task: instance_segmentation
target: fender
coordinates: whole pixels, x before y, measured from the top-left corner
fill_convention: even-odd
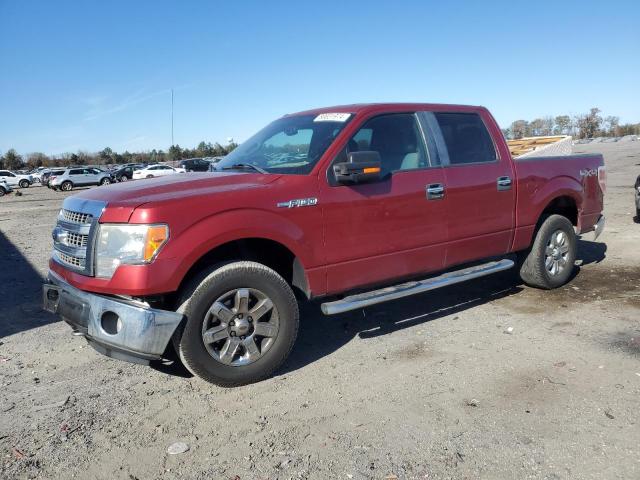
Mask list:
[[[514,237],[512,251],[517,251],[528,248],[531,244],[537,223],[545,209],[558,197],[569,197],[573,199],[578,210],[578,223],[582,209],[582,199],[583,187],[581,183],[569,176],[562,175],[547,181],[543,178],[526,182],[529,192],[519,188],[516,209],[517,214],[516,223],[516,229]]]
[[[192,266],[201,258],[215,248],[226,243],[238,240],[253,238],[259,238],[273,241],[281,244],[290,250],[301,264],[306,275],[308,269],[319,265],[321,260],[318,256],[318,249],[314,249],[314,243],[312,239],[307,239],[301,227],[283,216],[266,210],[244,208],[235,210],[229,210],[212,215],[201,220],[176,234],[158,256],[158,260],[165,259],[180,259],[171,280],[171,288],[177,289],[182,280]],[[315,285],[310,285],[313,290]]]

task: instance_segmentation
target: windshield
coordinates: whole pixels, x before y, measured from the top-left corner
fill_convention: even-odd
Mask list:
[[[333,114],[305,115],[286,117],[276,120],[247,140],[226,156],[215,165],[216,170],[245,167],[252,165],[269,173],[294,174],[308,174],[350,119],[351,114],[341,113]]]

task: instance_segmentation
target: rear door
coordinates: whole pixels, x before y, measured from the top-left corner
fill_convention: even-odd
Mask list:
[[[448,239],[445,267],[488,257],[508,253],[511,244],[515,219],[515,180],[511,158],[501,158],[487,127],[490,120],[475,112],[425,112],[421,117],[431,128],[434,134],[443,166],[445,194],[448,211],[447,221]]]
[[[86,180],[85,177],[85,170],[83,169],[71,169],[68,176],[69,180],[73,183],[74,186],[80,186],[85,185]]]
[[[431,157],[415,113],[411,112],[379,115],[367,120],[345,146],[331,164],[346,161],[348,153],[354,151],[378,151],[382,164],[382,179],[368,184],[343,185],[335,182],[332,167],[328,168],[326,181],[321,180],[319,204],[322,208],[324,219],[328,292],[333,293],[410,276],[443,268],[446,237],[446,206],[441,197],[427,198],[428,187],[445,183],[442,169]]]

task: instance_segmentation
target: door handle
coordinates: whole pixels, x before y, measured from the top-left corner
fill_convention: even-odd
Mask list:
[[[510,190],[512,185],[512,181],[510,177],[506,176],[502,176],[497,179],[497,190],[499,191],[503,191]]]
[[[429,184],[426,188],[426,195],[428,200],[434,200],[443,199],[445,194],[445,188],[443,184]]]

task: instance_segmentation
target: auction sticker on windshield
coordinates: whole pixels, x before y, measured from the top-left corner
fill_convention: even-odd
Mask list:
[[[325,121],[336,122],[344,122],[350,118],[351,114],[349,113],[323,113],[314,118],[313,122],[321,122]]]

